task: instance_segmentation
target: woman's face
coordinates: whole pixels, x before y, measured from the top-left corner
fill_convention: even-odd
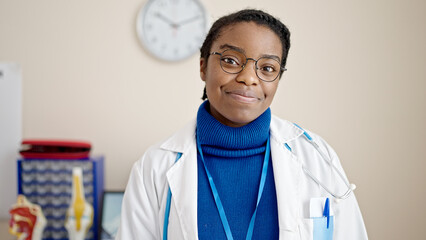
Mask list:
[[[200,74],[203,81],[205,81],[207,94],[210,104],[210,113],[219,121],[226,126],[237,127],[243,126],[254,120],[264,112],[271,104],[279,83],[279,78],[272,82],[264,82],[257,77],[254,67],[255,62],[249,60],[245,68],[239,74],[230,74],[225,72],[220,68],[220,55],[210,55],[208,61],[203,58],[200,59]],[[234,48],[242,50],[247,57],[257,59],[263,56],[272,56],[281,60],[282,46],[280,39],[273,31],[266,27],[257,24],[253,22],[243,22],[228,26],[222,29],[219,36],[213,43],[210,52],[222,52],[227,49]]]

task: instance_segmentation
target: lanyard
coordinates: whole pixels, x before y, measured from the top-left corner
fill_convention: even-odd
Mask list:
[[[208,178],[209,182],[213,195],[222,223],[224,230],[228,240],[233,240],[233,238],[229,224],[221,201],[217,190],[212,177],[206,166],[199,139],[197,138],[197,146],[201,159]],[[268,138],[266,148],[265,155],[263,163],[261,178],[259,186],[258,195],[257,200],[256,207],[252,216],[250,222],[246,237],[246,240],[251,240],[253,233],[255,220],[259,203],[262,195],[265,184],[270,155],[270,149],[269,136]]]

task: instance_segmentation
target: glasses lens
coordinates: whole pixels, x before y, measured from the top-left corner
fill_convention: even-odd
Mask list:
[[[222,53],[222,55],[220,59],[220,64],[223,70],[228,73],[239,73],[243,68],[243,66],[246,62],[246,58],[244,54],[240,52],[233,50],[227,50]]]
[[[273,58],[265,57],[261,57],[263,58],[258,59],[256,67],[256,72],[259,78],[265,81],[273,81],[277,78],[280,73],[280,65],[279,61]]]

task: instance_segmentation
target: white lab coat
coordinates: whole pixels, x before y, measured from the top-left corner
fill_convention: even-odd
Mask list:
[[[189,240],[198,239],[197,218],[197,151],[195,135],[196,122],[195,120],[181,130],[163,142],[148,149],[142,158],[134,164],[123,199],[121,222],[116,240],[160,240],[163,236],[163,228],[167,194],[170,185],[172,195],[168,231],[168,239],[172,240],[183,239]],[[321,157],[312,145],[302,137],[303,131],[287,121],[272,116],[270,128],[270,138],[271,152],[276,189],[279,223],[279,240],[313,240],[313,224],[309,213],[310,199],[316,197],[332,197],[328,193],[312,180],[302,169],[302,162],[319,180],[341,195],[347,188],[337,174],[331,171],[329,166]],[[350,197],[338,203],[330,205],[334,212],[334,240],[361,240],[368,239],[363,220],[355,197],[352,192]],[[318,144],[324,153],[328,154],[338,169],[344,173],[338,158],[330,146],[318,136],[309,132],[311,136]],[[181,158],[175,163],[176,157],[178,152],[182,153]],[[284,146],[285,142],[291,147],[292,152]]]

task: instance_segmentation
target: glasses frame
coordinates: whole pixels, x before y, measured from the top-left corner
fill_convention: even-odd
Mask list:
[[[222,52],[217,52],[215,51],[210,53],[209,55],[219,55],[220,57],[219,62],[222,70],[227,73],[230,74],[238,74],[242,72],[247,64],[249,60],[251,60],[255,62],[254,67],[256,75],[261,81],[268,82],[272,82],[276,80],[284,71],[288,71],[286,70],[288,69],[281,67],[281,62],[273,58],[270,58],[278,62],[280,66],[280,70],[276,77],[272,80],[265,80],[260,77],[259,77],[257,69],[258,70],[259,69],[257,65],[258,61],[263,58],[268,58],[266,57],[260,57],[259,59],[249,58],[242,52],[237,50],[231,49],[227,49]],[[221,60],[224,53],[228,51],[235,51],[241,53],[246,59],[245,63],[241,66],[241,69],[237,72],[229,72],[224,69],[222,65],[222,61]]]

